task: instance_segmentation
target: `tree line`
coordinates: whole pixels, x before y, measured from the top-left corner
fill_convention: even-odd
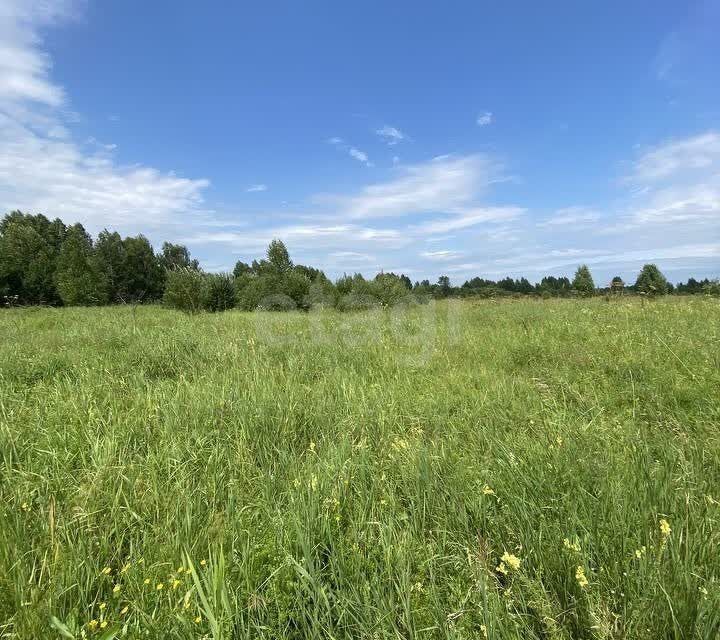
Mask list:
[[[548,276],[535,285],[524,278],[507,278],[496,281],[475,277],[455,288],[444,274],[434,284],[427,280],[413,282],[404,274],[380,273],[368,281],[361,274],[345,275],[333,282],[318,268],[293,263],[284,244],[279,240],[271,241],[264,258],[247,263],[238,261],[232,273],[205,273],[184,245],[165,242],[158,253],[143,235],[122,238],[119,233],[102,230],[94,240],[79,222],[68,226],[59,219],[13,211],[0,220],[0,298],[7,304],[96,305],[163,301],[168,306],[186,311],[221,311],[229,308],[282,310],[323,306],[346,310],[448,297],[487,297],[532,295],[548,297],[581,296],[629,291],[648,295],[718,293],[718,281],[689,279],[686,283],[670,284],[654,264],[645,265],[633,285],[627,285],[617,276],[606,288],[597,288],[587,266],[581,265],[573,278]]]

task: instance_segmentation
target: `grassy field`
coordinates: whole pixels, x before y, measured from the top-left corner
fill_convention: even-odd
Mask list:
[[[285,314],[231,312],[190,317],[160,308],[28,309],[0,311],[0,638],[470,638],[474,639],[647,638],[717,638],[720,634],[720,317],[718,300],[681,298],[645,302],[627,299],[450,302],[390,312]]]

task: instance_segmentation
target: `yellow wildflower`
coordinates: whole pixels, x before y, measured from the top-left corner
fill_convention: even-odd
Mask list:
[[[101,629],[103,629],[107,627],[108,623],[106,620],[103,620],[99,625]]]
[[[177,589],[180,584],[181,584],[181,580],[177,579],[174,579],[172,582],[172,586],[173,590]]]
[[[93,619],[88,622],[88,626],[90,630],[95,630],[98,626],[99,622],[97,621],[99,620]]]
[[[668,538],[670,535],[672,530],[667,520],[662,518],[659,522],[660,532],[664,539]]]
[[[495,495],[495,493],[493,489],[487,484],[485,484],[481,492],[485,495]]]
[[[103,568],[101,573],[105,575],[109,575],[112,571],[112,568],[108,566],[107,566]]]
[[[107,603],[104,602],[100,603],[99,608],[101,611],[105,609],[106,608],[106,604]]]
[[[589,583],[584,571],[584,567],[581,565],[577,566],[575,577],[578,583],[581,588],[587,587]]]
[[[204,559],[200,561],[200,565],[204,567],[205,565],[206,567],[207,561]]]
[[[581,551],[581,547],[577,541],[572,542],[567,538],[566,537],[563,541],[563,546],[570,551],[579,552]]]
[[[486,638],[488,637],[487,633],[487,629],[486,625],[483,624],[479,626],[484,638]]]
[[[195,623],[198,624],[200,623],[202,619],[201,616],[198,615],[194,620]]]
[[[128,611],[129,610],[129,606],[125,606],[120,612],[121,615],[125,615]]]
[[[126,573],[129,569],[131,565],[130,563],[127,563],[121,568],[120,573]]]
[[[513,570],[518,570],[522,561],[519,558],[512,554],[505,552],[501,558],[501,561],[507,564],[508,567]]]
[[[143,582],[144,585],[146,585],[150,584],[151,581],[150,578],[145,578]]]
[[[156,590],[159,591],[163,589],[164,588],[164,584],[162,583],[158,583],[156,586]]]
[[[636,558],[639,559],[643,557],[644,554],[645,556],[646,550],[647,550],[645,545],[644,545],[638,549],[636,549],[634,553]]]
[[[176,573],[181,574],[185,571],[185,568],[182,566],[180,566],[176,571]]]
[[[27,512],[30,508],[27,502],[23,502],[21,506],[21,508],[22,510]]]

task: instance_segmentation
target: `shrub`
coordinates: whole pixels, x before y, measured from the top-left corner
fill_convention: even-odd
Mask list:
[[[635,283],[635,290],[650,295],[662,295],[668,292],[668,284],[666,279],[655,264],[646,264],[643,267]]]
[[[703,293],[711,296],[720,297],[720,280],[715,280],[711,281],[703,286]]]
[[[214,312],[219,312],[234,308],[236,295],[234,279],[232,275],[223,273],[224,274],[208,274],[204,276],[206,280],[204,288],[204,298],[203,305],[206,310]]]
[[[273,293],[261,299],[255,308],[258,310],[267,311],[291,311],[297,309],[297,304],[290,296],[280,293]]]
[[[163,301],[166,306],[189,313],[198,313],[203,309],[206,298],[206,290],[208,281],[204,273],[194,269],[185,267],[167,272],[166,286]]]

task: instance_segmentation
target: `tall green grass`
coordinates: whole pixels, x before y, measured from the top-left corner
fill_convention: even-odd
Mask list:
[[[718,638],[720,629],[720,311],[717,301],[696,299],[628,300],[456,302],[371,313],[228,313],[190,317],[160,308],[46,309],[5,310],[0,321],[0,638],[62,638],[513,638]]]

